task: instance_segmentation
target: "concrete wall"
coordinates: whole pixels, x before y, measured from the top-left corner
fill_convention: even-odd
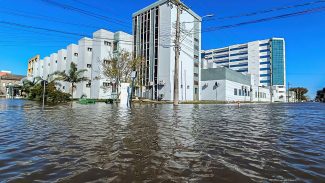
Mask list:
[[[77,91],[76,98],[79,98],[84,95],[88,98],[92,97],[91,96],[91,69],[92,65],[93,49],[93,40],[89,38],[84,38],[78,41],[80,42],[78,43],[79,47],[79,53],[78,66],[77,64],[78,70],[88,70],[81,75],[89,79],[89,81],[84,81],[77,84]]]
[[[67,55],[66,66],[66,70],[65,70],[67,74],[69,73],[71,64],[72,62],[76,64],[78,64],[79,50],[79,49],[78,45],[74,44],[70,44],[67,48]],[[65,92],[70,93],[71,93],[72,89],[71,87],[71,83],[65,83]],[[76,97],[76,88],[73,88],[73,97]]]
[[[113,55],[114,33],[112,32],[101,29],[101,30],[96,31],[93,35],[93,52],[92,65],[91,78],[92,82],[91,87],[91,98],[98,99],[102,99],[109,98],[111,94],[109,89],[105,88],[103,88],[103,83],[109,83],[110,79],[105,77],[103,73],[102,72],[102,65],[105,59],[110,59]],[[109,45],[105,44],[109,43]]]
[[[47,80],[48,78],[49,73],[50,69],[50,57],[46,57],[44,58],[43,67],[43,79]]]

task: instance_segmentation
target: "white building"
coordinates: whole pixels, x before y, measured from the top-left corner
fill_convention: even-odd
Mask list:
[[[54,72],[58,70],[57,64],[58,65],[57,57],[57,53],[54,53],[50,55],[50,69],[49,73],[50,75],[54,73]]]
[[[50,56],[40,60],[29,67],[29,71],[33,71],[33,77],[39,76],[47,80],[49,75],[57,71],[69,73],[70,65],[73,61],[77,66],[78,70],[87,70],[82,76],[90,79],[88,81],[78,83],[74,91],[73,98],[79,98],[84,95],[88,98],[99,99],[108,99],[113,97],[116,87],[110,78],[106,78],[103,74],[102,69],[102,63],[106,60],[112,58],[114,52],[123,50],[128,52],[132,52],[133,46],[133,36],[124,32],[118,32],[114,33],[103,29],[101,29],[93,33],[93,38],[83,38],[79,40],[78,45],[74,44],[68,45],[66,49],[61,49],[56,53],[50,54]],[[71,83],[64,82],[60,81],[61,86],[57,86],[63,92],[71,93]]]
[[[45,57],[43,61],[43,75],[42,79],[47,80],[49,76],[50,66],[50,57]]]
[[[79,46],[75,44],[71,44],[67,46],[67,56],[65,72],[68,74],[69,74],[70,68],[72,62],[76,64],[78,64],[79,50]],[[71,89],[71,83],[67,83],[66,81],[65,86],[65,92],[70,93],[71,93],[73,89],[73,98],[77,98],[76,93],[76,88]]]
[[[220,67],[217,68],[202,69],[201,74],[201,100],[206,101],[213,101],[236,102],[240,101],[251,102],[270,102],[275,100],[271,96],[272,91],[270,87],[254,85],[254,77],[250,75],[246,75],[224,67]]]
[[[78,43],[79,47],[78,63],[77,66],[78,70],[86,70],[88,71],[84,72],[82,76],[85,77],[89,78],[89,81],[84,81],[77,84],[77,93],[76,98],[79,98],[83,96],[90,98],[91,94],[90,92],[91,84],[91,72],[93,53],[93,40],[89,38],[84,38],[78,41],[80,42]]]
[[[93,35],[93,54],[91,72],[91,98],[98,99],[105,99],[114,98],[117,96],[116,91],[116,86],[114,82],[111,78],[107,78],[103,73],[102,65],[105,60],[111,59],[115,52],[125,50],[123,51],[132,52],[133,36],[129,34],[122,32],[118,32],[114,33],[103,29],[96,31]]]
[[[227,47],[221,48],[202,51],[202,55],[203,63],[206,67],[210,68],[225,67],[236,71],[245,74],[249,74],[254,76],[254,81],[258,86],[262,86],[267,87],[272,86],[276,93],[272,94],[276,101],[286,101],[286,71],[285,48],[285,42],[283,38],[272,38],[270,39],[255,41],[243,44],[234,45]]]
[[[150,5],[133,14],[133,22],[134,50],[135,56],[144,58],[144,63],[138,73],[138,85],[136,91],[136,96],[157,100],[173,100],[175,53],[173,45],[175,38],[175,26],[177,11],[174,4],[167,0],[160,0]],[[179,95],[179,99],[184,101],[199,100],[199,82],[200,68],[201,28],[201,17],[189,9],[185,9],[180,16],[181,26],[181,51],[180,55],[179,86],[180,91]]]
[[[62,49],[58,51],[57,56],[57,63],[58,61],[57,67],[57,71],[61,72],[65,71],[66,67],[67,54],[67,50],[66,49]],[[62,81],[59,81],[60,85],[61,86],[58,86],[61,91],[65,92],[66,83]]]

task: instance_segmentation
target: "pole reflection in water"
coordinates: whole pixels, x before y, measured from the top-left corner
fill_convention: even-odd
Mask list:
[[[134,104],[132,108],[121,108],[116,105],[108,105],[100,103],[93,105],[83,105],[75,104],[72,108],[68,105],[48,107],[41,113],[41,105],[33,102],[16,100],[0,100],[0,181],[9,182],[34,182],[38,181],[59,182],[174,182],[282,182],[288,181],[301,182],[324,182],[325,148],[323,141],[325,134],[325,106],[317,103],[307,104],[260,104],[248,105],[244,104],[239,108],[235,105],[148,105]]]

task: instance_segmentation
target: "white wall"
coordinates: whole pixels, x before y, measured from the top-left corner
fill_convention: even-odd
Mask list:
[[[78,55],[79,57],[78,49],[78,45],[72,44],[70,44],[67,48],[67,52],[66,69],[66,73],[69,73],[70,69],[70,64],[73,62],[77,64],[78,64]],[[67,93],[71,93],[72,89],[71,87],[71,83],[65,83],[65,90]],[[73,94],[74,99],[76,96],[76,88],[74,88],[73,91],[74,91]]]
[[[181,51],[179,59],[179,100],[194,100],[194,35],[182,33],[181,36],[182,43],[181,44]],[[163,94],[164,96],[163,100],[173,100],[174,78],[175,58],[175,54],[174,47],[172,47],[175,36],[165,36],[160,38],[159,54],[158,55],[159,59],[158,68],[158,81],[164,81],[165,85],[158,90],[158,95]],[[175,29],[171,23],[176,22],[176,17],[177,13],[176,8],[171,8],[165,4],[160,6],[160,19],[159,24],[161,34],[168,35],[175,35]],[[193,16],[186,11],[181,14],[181,22],[190,22],[197,21]],[[185,23],[181,24],[181,28],[186,32],[193,31],[194,23]],[[199,61],[200,59],[200,51],[199,53]],[[199,65],[199,71],[201,66]]]
[[[104,60],[106,59],[110,59],[113,55],[113,51],[114,33],[112,32],[101,29],[101,30],[96,31],[93,35],[93,52],[92,65],[91,78],[92,82],[91,87],[91,98],[98,99],[106,99],[111,97],[111,93],[109,89],[104,89],[103,86],[103,82],[108,82],[112,81],[110,79],[105,77],[102,72],[102,65]],[[110,43],[110,45],[105,45],[106,41]]]
[[[86,95],[87,98],[90,98],[91,96],[90,92],[91,90],[89,85],[87,84],[91,83],[91,71],[93,52],[93,43],[92,39],[88,38],[84,38],[78,41],[80,42],[78,43],[79,47],[79,56],[78,65],[78,70],[88,70],[82,74],[83,77],[86,77],[90,80],[88,81],[84,81],[80,83],[77,84],[77,91],[76,98],[80,98],[82,95]]]
[[[43,67],[43,79],[47,80],[48,78],[49,73],[50,69],[50,57],[46,57],[44,58]]]
[[[62,72],[66,70],[66,65],[67,55],[67,51],[66,49],[62,49],[58,51],[57,56],[57,60],[58,62],[57,67],[57,71],[58,71]],[[66,92],[66,88],[65,88],[67,84],[65,82],[61,81],[59,81],[60,84],[59,89],[64,92]]]
[[[50,69],[49,73],[50,75],[57,71],[58,66],[57,59],[57,53],[54,53],[50,55]]]

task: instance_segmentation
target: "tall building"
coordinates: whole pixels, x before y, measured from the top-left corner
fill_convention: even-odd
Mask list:
[[[134,56],[143,58],[144,62],[138,72],[138,81],[136,91],[136,96],[156,100],[173,100],[174,80],[175,54],[174,47],[176,18],[177,12],[176,6],[170,0],[160,0],[133,14]],[[180,18],[181,26],[181,42],[179,80],[179,99],[184,101],[187,100],[199,100],[200,65],[201,33],[201,17],[188,8],[182,11]]]
[[[212,68],[225,67],[236,71],[245,74],[249,74],[254,77],[253,84],[258,86],[271,87],[277,92],[273,94],[275,101],[286,101],[286,70],[285,47],[285,42],[283,38],[272,38],[270,39],[262,40],[250,42],[242,44],[234,45],[222,48],[207,50],[202,51],[201,56],[203,60],[203,67],[208,68]]]

